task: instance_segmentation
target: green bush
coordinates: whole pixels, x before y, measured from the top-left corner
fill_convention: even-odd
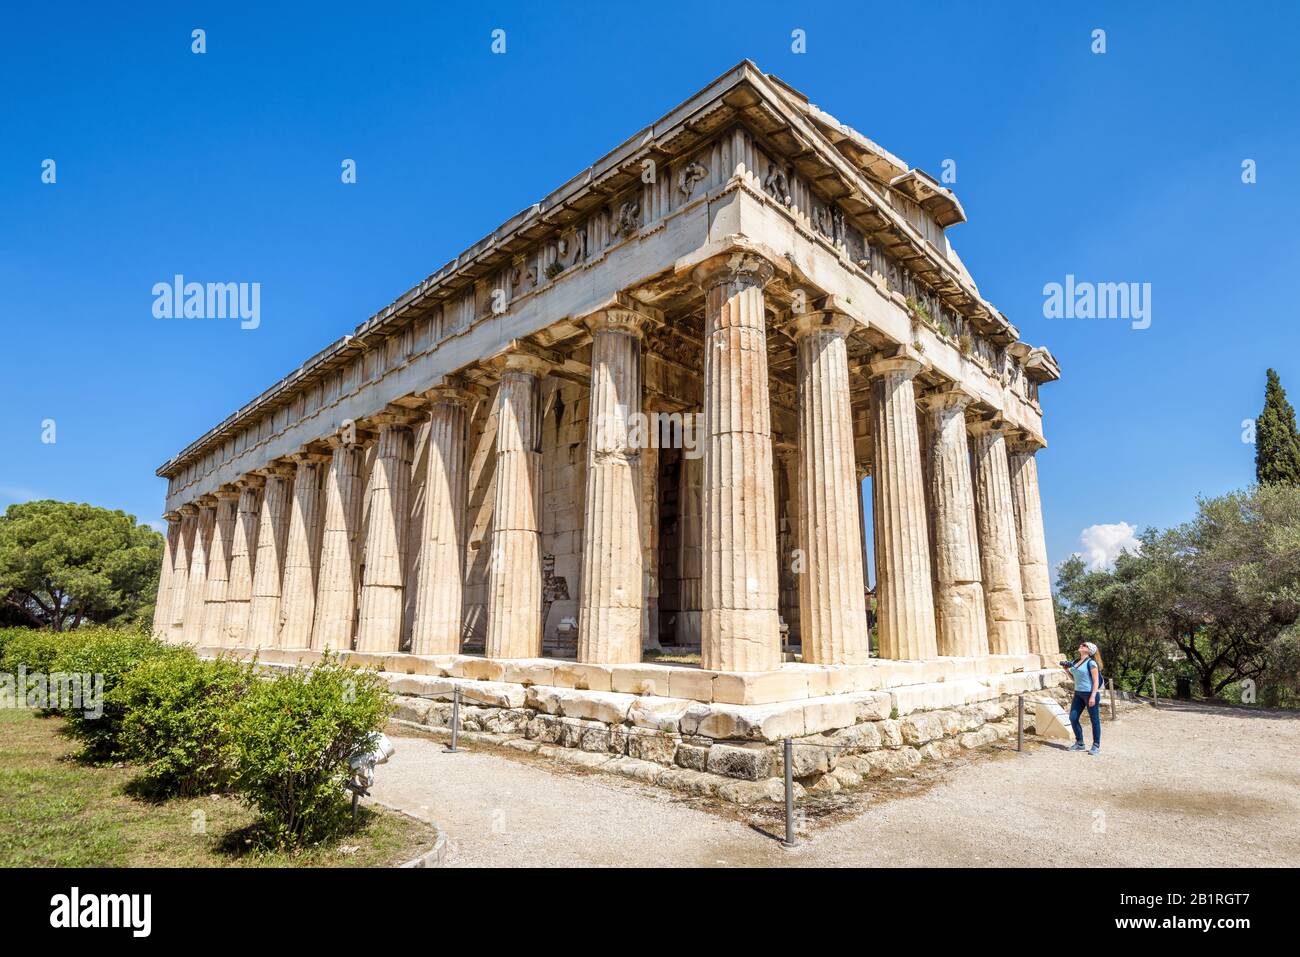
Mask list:
[[[256,680],[251,667],[229,659],[200,660],[191,650],[185,650],[144,660],[127,673],[113,695],[124,711],[118,742],[121,755],[144,765],[140,784],[153,796],[174,795],[191,796],[223,789],[229,781],[233,765],[232,716],[235,706]]]
[[[11,673],[16,673],[20,665],[25,667],[28,673],[38,672],[48,674],[53,670],[54,661],[63,650],[80,642],[85,637],[83,632],[58,632],[50,630],[18,628],[5,630],[0,646],[0,670]]]
[[[265,841],[275,847],[316,842],[336,832],[347,819],[348,804],[342,787],[349,777],[349,757],[369,744],[383,726],[391,709],[391,695],[375,673],[344,667],[329,654],[310,670],[284,673],[270,680],[257,682],[234,709],[235,787],[261,814]]]
[[[109,760],[120,756],[119,736],[125,711],[117,690],[123,679],[133,668],[145,661],[158,657],[184,655],[189,651],[181,646],[166,645],[142,632],[95,629],[77,633],[80,639],[64,647],[52,663],[52,670],[72,674],[84,674],[102,677],[102,713],[83,709],[69,709],[62,712],[68,723],[68,730],[83,743],[82,757],[92,760]]]

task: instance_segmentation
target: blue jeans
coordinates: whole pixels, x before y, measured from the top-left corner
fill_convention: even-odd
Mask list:
[[[1092,741],[1094,746],[1099,746],[1101,737],[1100,708],[1100,694],[1096,704],[1089,706],[1088,701],[1092,692],[1074,692],[1070,713],[1070,720],[1077,744],[1083,744],[1084,740],[1083,730],[1080,720],[1081,713],[1086,709],[1089,714],[1092,731]]]

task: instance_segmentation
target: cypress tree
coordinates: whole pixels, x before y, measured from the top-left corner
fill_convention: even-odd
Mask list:
[[[1256,421],[1256,479],[1259,484],[1284,484],[1300,487],[1300,437],[1297,433],[1295,410],[1288,401],[1275,369],[1268,369],[1264,409]]]

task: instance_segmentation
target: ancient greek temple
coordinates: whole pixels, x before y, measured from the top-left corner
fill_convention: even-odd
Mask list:
[[[209,649],[349,651],[359,655],[557,661],[611,668],[642,666],[666,652],[707,675],[759,675],[806,667],[992,658],[1044,666],[1058,654],[1035,455],[1045,446],[1038,386],[1060,375],[1050,352],[1022,341],[1015,325],[983,297],[949,241],[948,230],[966,220],[955,195],[746,60],[482,239],[209,430],[165,463],[167,543],[154,624],[160,637]]]

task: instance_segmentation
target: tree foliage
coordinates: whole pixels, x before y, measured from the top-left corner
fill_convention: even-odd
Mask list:
[[[1276,370],[1268,369],[1264,408],[1256,422],[1255,440],[1256,444],[1256,481],[1261,484],[1285,484],[1300,487],[1300,437],[1297,433],[1295,410],[1288,401]]]
[[[1141,534],[1141,554],[1120,556],[1113,568],[1089,571],[1077,557],[1063,564],[1058,576],[1062,639],[1068,641],[1093,640],[1101,646],[1111,671],[1130,687],[1142,687],[1153,672],[1192,677],[1204,697],[1236,696],[1246,680],[1254,683],[1261,703],[1299,704],[1300,608],[1300,486],[1264,485],[1199,502],[1197,516],[1186,524],[1167,530],[1148,529]]]
[[[0,594],[6,607],[33,625],[63,630],[85,623],[146,624],[151,616],[163,550],[163,537],[151,528],[136,523],[134,516],[89,505],[45,500],[11,505],[0,519]]]

